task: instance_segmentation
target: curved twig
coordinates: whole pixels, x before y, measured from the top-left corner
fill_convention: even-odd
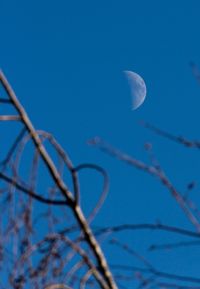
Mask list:
[[[1,172],[0,173],[0,178],[7,182],[8,183],[13,185],[14,186],[19,190],[24,193],[43,203],[57,205],[68,205],[67,201],[57,200],[52,200],[45,198],[33,191],[18,183],[16,179],[14,178],[12,178],[6,175]]]
[[[101,167],[95,164],[85,163],[86,164],[81,164],[75,168],[73,169],[78,172],[79,171],[83,169],[92,169],[98,171],[103,176],[104,180],[102,192],[98,201],[96,205],[92,211],[87,219],[88,223],[91,223],[102,206],[107,196],[109,188],[109,178],[107,172]]]

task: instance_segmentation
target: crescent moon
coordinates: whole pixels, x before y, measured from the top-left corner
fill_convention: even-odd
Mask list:
[[[128,80],[129,85],[130,85],[132,100],[132,109],[135,110],[141,106],[144,101],[145,100],[147,91],[145,82],[141,76],[134,72],[130,71],[124,71],[125,74]]]

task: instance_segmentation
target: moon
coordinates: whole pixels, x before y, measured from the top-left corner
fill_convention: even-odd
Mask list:
[[[141,76],[136,73],[132,71],[124,71],[125,74],[128,80],[129,85],[130,85],[132,100],[132,109],[135,110],[141,106],[144,101],[145,100],[147,91],[145,82]]]

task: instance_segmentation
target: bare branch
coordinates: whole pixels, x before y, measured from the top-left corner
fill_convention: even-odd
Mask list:
[[[20,184],[13,178],[13,179],[0,172],[0,178],[7,182],[11,184],[21,191],[26,194],[43,203],[57,205],[67,205],[67,201],[57,200],[51,200],[43,197],[29,189],[24,186]]]
[[[70,287],[63,284],[51,284],[53,285],[49,285],[43,289],[72,289]]]
[[[199,222],[187,206],[187,204],[182,196],[175,188],[169,180],[163,171],[162,172],[159,166],[159,170],[153,166],[150,166],[124,153],[117,149],[116,149],[102,140],[98,137],[97,137],[92,140],[91,139],[88,143],[97,147],[103,151],[117,158],[122,161],[123,161],[133,166],[138,169],[142,170],[158,178],[164,186],[168,189],[171,194],[175,199],[184,212],[187,217],[192,224],[196,227],[197,231],[200,231],[200,226]]]
[[[33,142],[45,164],[52,178],[61,192],[72,211],[85,237],[86,242],[88,243],[90,247],[93,252],[98,264],[99,269],[106,283],[99,281],[102,288],[118,289],[116,285],[102,250],[99,245],[93,233],[90,228],[88,223],[82,211],[80,206],[78,204],[76,199],[73,195],[69,190],[64,182],[61,178],[59,173],[51,158],[43,145],[38,133],[33,126],[24,109],[18,100],[15,94],[3,73],[0,70],[0,80],[4,88],[7,93],[10,100],[17,111],[22,122],[30,135]],[[4,175],[0,176],[9,182],[11,180]],[[39,197],[35,196],[37,198]]]
[[[200,148],[200,142],[198,141],[191,141],[181,136],[176,136],[172,134],[158,128],[149,123],[145,122],[141,122],[141,125],[149,129],[155,133],[168,139],[175,142],[183,145],[189,148]]]
[[[21,117],[17,115],[2,115],[4,116],[0,116],[0,121],[20,121],[21,119]]]

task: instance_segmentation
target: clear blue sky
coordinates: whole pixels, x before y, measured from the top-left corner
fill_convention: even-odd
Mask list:
[[[87,140],[97,135],[124,151],[144,161],[149,161],[143,146],[145,142],[152,142],[155,153],[163,168],[178,190],[184,192],[188,181],[197,180],[197,188],[194,194],[197,201],[200,188],[198,182],[200,167],[198,151],[183,148],[144,129],[138,124],[140,120],[146,120],[172,133],[198,140],[200,131],[199,124],[200,88],[190,69],[190,60],[200,65],[200,40],[199,36],[200,18],[200,4],[198,0],[186,1],[133,0],[69,1],[64,0],[56,1],[24,1],[0,0],[0,24],[1,30],[0,65],[37,128],[50,131],[70,154],[74,163],[91,162],[101,165],[108,171],[111,181],[109,196],[95,223],[105,225],[123,223],[153,222],[158,219],[165,223],[192,228],[166,189],[154,179],[118,161],[87,145]],[[149,257],[164,270],[173,271],[182,274],[197,275],[199,263],[197,257],[200,251],[190,248],[187,253],[187,260],[183,251],[177,251],[176,263],[172,252],[166,252],[160,255],[151,253]],[[122,70],[132,70],[142,75],[146,82],[148,92],[146,100],[138,110],[132,111],[129,87]],[[97,190],[95,177],[91,179],[85,172],[83,179],[83,205],[88,208],[91,196]],[[130,245],[137,247],[145,252],[146,242],[129,233],[128,240]],[[162,243],[162,236],[157,238],[157,243]],[[139,247],[144,243],[143,250]]]

